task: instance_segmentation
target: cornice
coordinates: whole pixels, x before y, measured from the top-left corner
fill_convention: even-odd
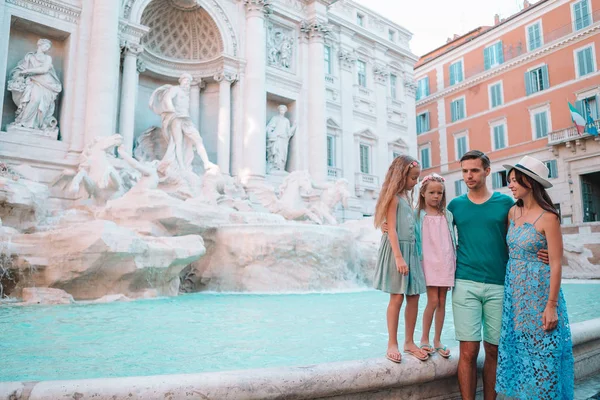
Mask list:
[[[11,4],[25,9],[43,14],[56,18],[63,21],[69,22],[74,24],[78,24],[81,14],[81,9],[63,4],[53,0],[5,0],[7,4]]]

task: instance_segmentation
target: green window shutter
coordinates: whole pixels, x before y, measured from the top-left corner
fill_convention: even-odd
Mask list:
[[[484,66],[485,70],[487,70],[489,69],[491,65],[491,61],[490,56],[491,48],[485,48],[484,51]]]
[[[461,61],[457,63],[455,67],[456,69],[457,82],[462,82],[464,78],[463,76],[462,65],[462,61]]]
[[[582,29],[584,25],[583,24],[582,5],[583,1],[576,3],[574,5],[575,29],[578,30]]]
[[[593,56],[591,47],[589,47],[585,50],[586,66],[586,74],[588,74],[594,71],[595,69],[593,63]]]
[[[549,82],[549,76],[548,67],[549,66],[545,65],[541,67],[542,76],[543,88],[544,90],[549,88],[550,87]]]
[[[430,129],[430,113],[428,112],[426,112],[425,117],[425,131],[429,131]]]
[[[429,89],[429,77],[425,77],[424,79],[425,91],[425,96],[428,96],[430,94]]]
[[[416,126],[417,134],[419,134],[423,132],[423,130],[421,124],[421,120],[420,115],[417,115],[416,120]]]
[[[462,181],[458,180],[454,182],[455,186],[455,192],[456,196],[462,194],[461,191],[461,182]]]
[[[454,85],[456,81],[455,71],[454,64],[451,64],[449,69],[450,81],[450,86]]]
[[[465,99],[460,99],[459,102],[460,111],[459,112],[459,118],[461,119],[465,118],[466,114]]]
[[[531,80],[531,74],[530,72],[526,72],[524,78],[526,91],[526,95],[530,95],[531,94],[533,90]]]
[[[575,102],[575,106],[576,108],[582,116],[585,116],[585,110],[584,112],[585,107],[584,102],[580,100],[578,100]]]
[[[456,101],[452,101],[454,102],[451,102],[451,118],[452,122],[455,122],[456,120]]]
[[[504,62],[503,47],[502,40],[495,45],[496,49],[496,59],[498,63],[498,64],[502,64]]]

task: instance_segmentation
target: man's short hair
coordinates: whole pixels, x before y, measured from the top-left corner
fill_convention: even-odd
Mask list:
[[[477,159],[482,161],[483,169],[486,169],[490,167],[490,160],[486,154],[478,150],[472,150],[467,152],[461,157],[460,161],[461,163],[466,160],[473,160]]]

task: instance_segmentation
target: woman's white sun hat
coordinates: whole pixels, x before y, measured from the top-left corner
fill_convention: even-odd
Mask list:
[[[515,169],[525,174],[539,183],[545,188],[551,188],[553,185],[547,179],[549,176],[549,170],[545,164],[537,159],[529,156],[525,156],[516,164],[512,165],[508,164],[504,164],[503,167],[508,171]]]

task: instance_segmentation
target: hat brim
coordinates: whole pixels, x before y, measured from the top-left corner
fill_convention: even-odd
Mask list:
[[[513,169],[519,170],[519,171],[533,179],[539,183],[546,189],[553,187],[553,184],[549,182],[549,181],[530,171],[522,168],[518,166],[508,164],[504,164],[503,166],[507,171],[508,172]]]

